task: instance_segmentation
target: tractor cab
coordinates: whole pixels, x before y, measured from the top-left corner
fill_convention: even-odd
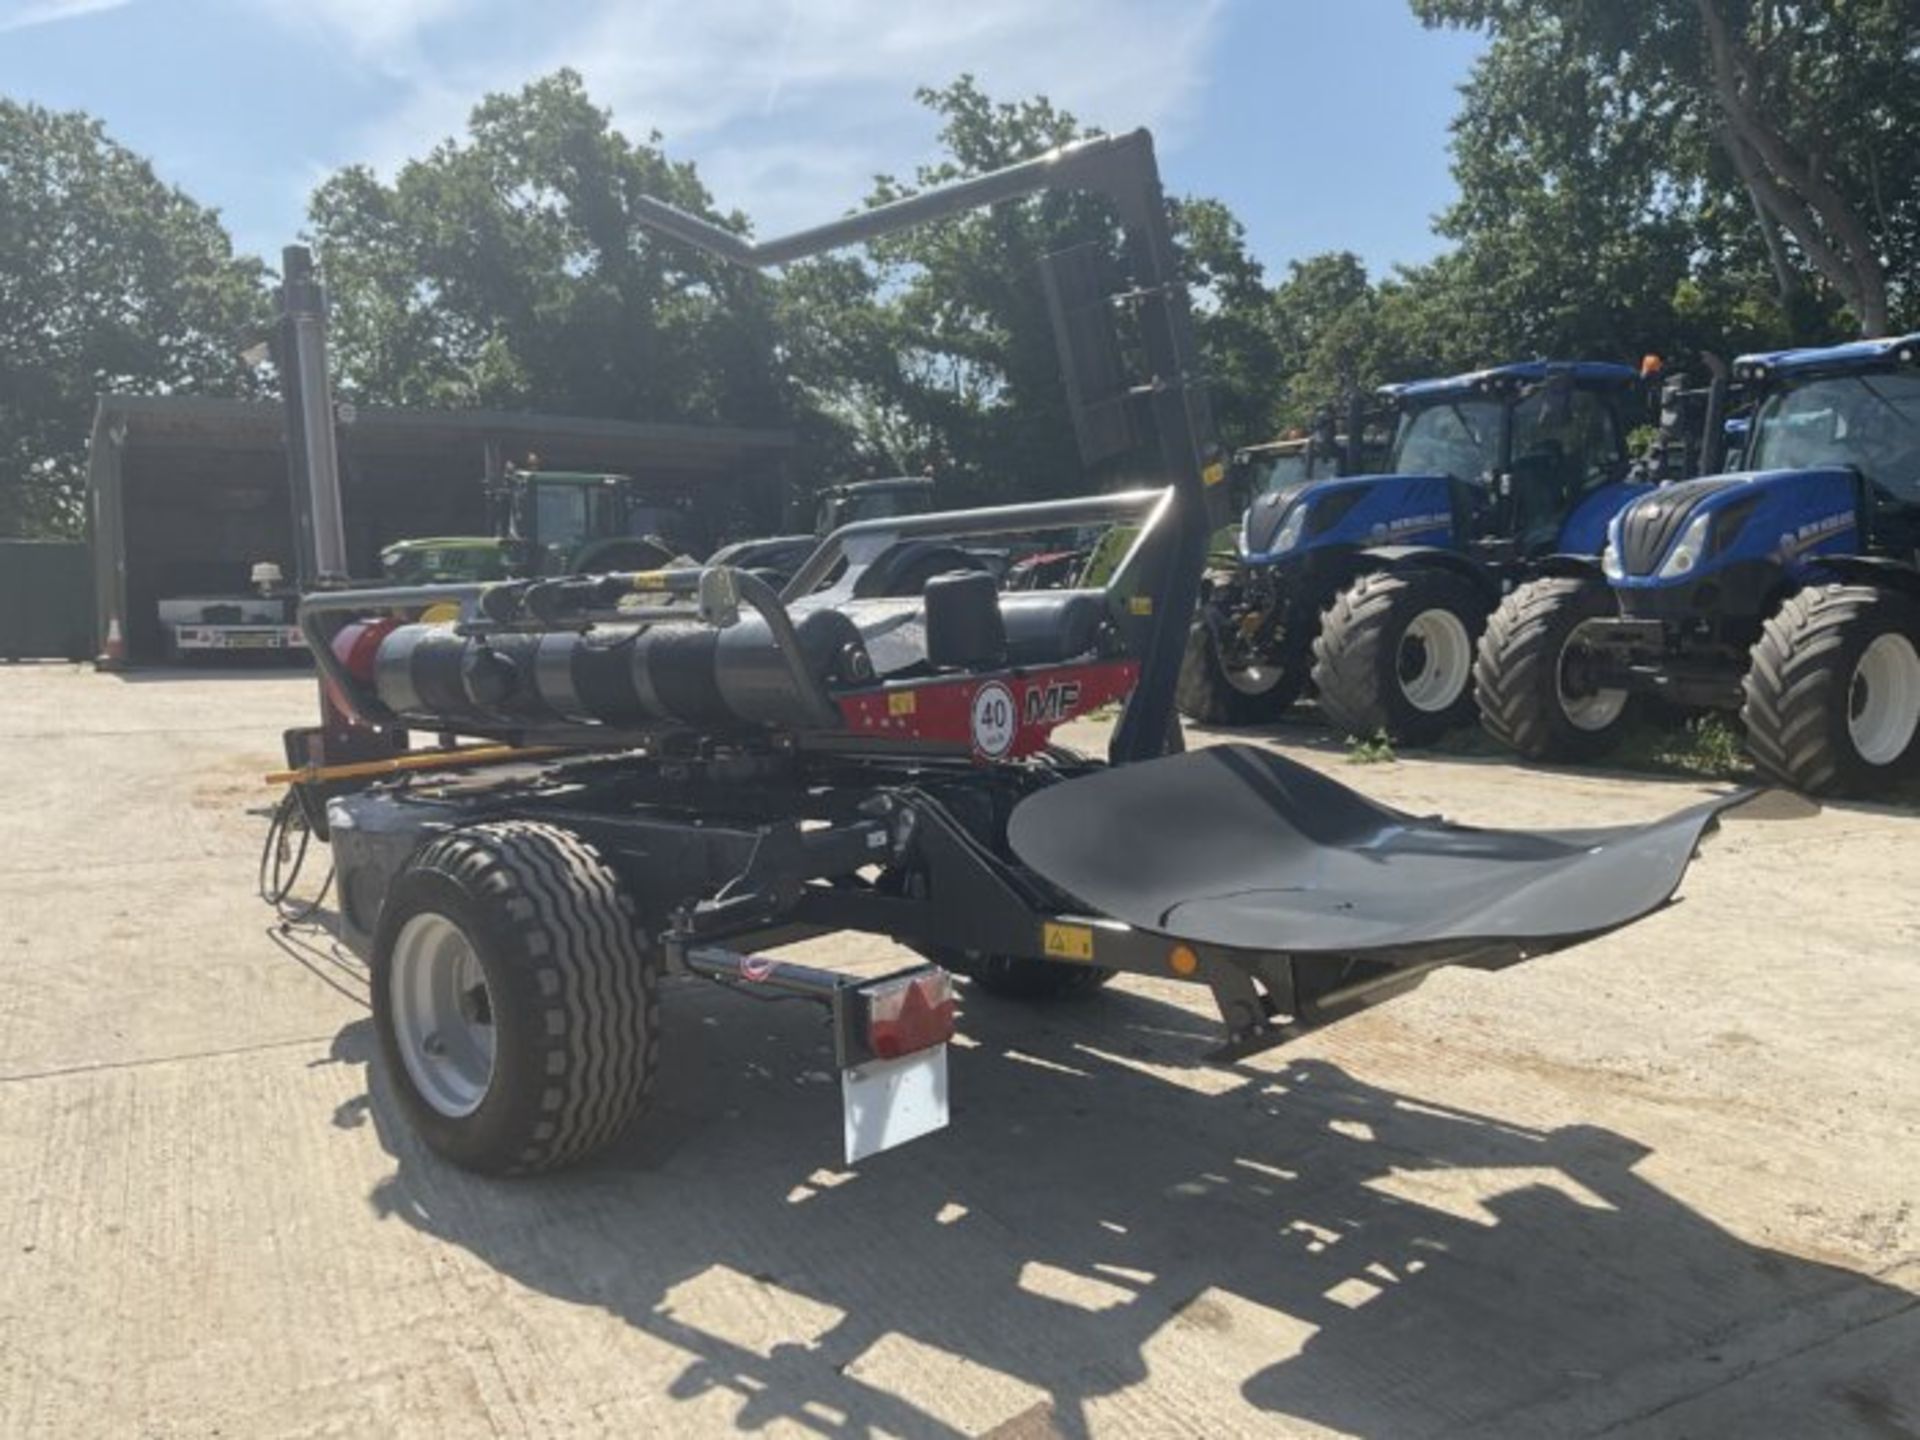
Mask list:
[[[928,476],[898,476],[832,485],[819,492],[814,530],[816,537],[823,537],[845,525],[861,521],[897,518],[932,513],[934,509],[934,481]]]
[[[1605,556],[1606,572],[1627,614],[1667,620],[1700,618],[1732,643],[1749,644],[1761,617],[1782,591],[1821,577],[1840,559],[1875,551],[1910,560],[1920,542],[1920,335],[1739,357],[1734,372],[1757,396],[1738,471],[1670,485],[1624,510],[1615,522]]]
[[[1638,373],[1626,366],[1589,362],[1566,364],[1535,362],[1505,366],[1455,378],[1388,387],[1400,411],[1389,469],[1397,475],[1443,475],[1457,484],[1456,499],[1466,501],[1466,539],[1496,548],[1505,559],[1597,550],[1607,517],[1626,499],[1628,400],[1638,393]]]
[[[381,550],[383,577],[396,584],[452,583],[581,573],[589,569],[659,567],[698,545],[693,518],[686,508],[620,474],[508,469],[486,488],[496,534],[489,536],[435,537],[399,541]]]

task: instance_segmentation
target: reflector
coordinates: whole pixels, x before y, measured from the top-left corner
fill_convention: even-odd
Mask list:
[[[894,1059],[947,1042],[954,1034],[955,1004],[950,978],[944,970],[931,969],[865,988],[862,992],[866,1003],[866,1041],[872,1053],[880,1059]]]

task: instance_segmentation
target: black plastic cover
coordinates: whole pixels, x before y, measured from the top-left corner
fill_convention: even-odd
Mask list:
[[[1407,814],[1382,806],[1303,765],[1251,746],[1224,745],[1121,766],[1053,785],[1021,802],[1010,817],[1009,840],[1020,861],[1095,913],[1190,943],[1302,955],[1458,951],[1468,942],[1512,942],[1522,949],[1549,949],[1623,926],[1663,905],[1675,891],[1700,839],[1721,811],[1749,797],[1741,794],[1707,802],[1647,825],[1546,832],[1487,830]]]

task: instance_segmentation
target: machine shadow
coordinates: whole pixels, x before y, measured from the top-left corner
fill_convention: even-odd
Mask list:
[[[1038,1011],[972,996],[952,1062],[956,1112],[951,1130],[843,1172],[826,1040],[811,1011],[680,985],[669,992],[668,1060],[650,1117],[612,1159],[581,1171],[516,1184],[479,1181],[438,1162],[408,1131],[375,1067],[367,1099],[343,1106],[337,1124],[373,1127],[395,1166],[370,1203],[535,1290],[612,1314],[687,1354],[673,1394],[733,1393],[742,1430],[777,1421],[827,1435],[973,1432],[862,1372],[861,1358],[892,1336],[951,1360],[956,1385],[974,1365],[1045,1395],[1058,1434],[1090,1434],[1089,1404],[1156,1375],[1134,1424],[1187,1431],[1173,1396],[1235,1390],[1256,1410],[1365,1434],[1586,1433],[1649,1412],[1718,1376],[1721,1354],[1807,1307],[1901,1305],[1909,1298],[1860,1275],[1747,1244],[1635,1173],[1648,1152],[1628,1137],[1585,1125],[1543,1131],[1381,1090],[1319,1059],[1197,1069],[1211,1030],[1190,1011],[1118,989],[1081,1003]],[[773,1343],[702,1327],[674,1292],[699,1280],[838,1315],[822,1330]],[[367,1021],[340,1034],[336,1058],[364,1065],[374,1048]]]

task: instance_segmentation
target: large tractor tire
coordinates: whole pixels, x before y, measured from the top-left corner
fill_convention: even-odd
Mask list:
[[[425,845],[394,884],[383,911],[372,969],[372,1010],[385,1071],[408,1119],[432,1150],[460,1167],[494,1176],[536,1173],[570,1164],[614,1143],[642,1110],[659,1064],[658,965],[640,932],[632,902],[597,850],[571,831],[540,823],[502,822],[458,829]]]
[[[1382,734],[1398,745],[1423,745],[1472,720],[1474,713],[1472,674],[1475,643],[1485,623],[1490,605],[1483,589],[1467,576],[1440,567],[1414,567],[1365,573],[1338,594],[1324,616],[1314,647],[1312,678],[1323,714],[1331,726],[1347,737],[1366,740]]]
[[[1541,761],[1592,761],[1611,751],[1634,719],[1635,697],[1624,689],[1600,688],[1588,680],[1578,633],[1586,621],[1615,617],[1618,608],[1608,585],[1598,576],[1538,578],[1513,590],[1492,613],[1479,643],[1473,676],[1482,727],[1495,739],[1526,758]]]
[[[1742,712],[1750,752],[1764,774],[1807,793],[1871,797],[1910,770],[1920,750],[1914,742],[1920,719],[1920,604],[1908,595],[1872,586],[1835,584],[1792,595],[1766,623],[1751,653]]]
[[[1196,619],[1189,632],[1175,697],[1181,714],[1201,723],[1236,726],[1260,725],[1277,721],[1297,701],[1307,681],[1311,660],[1304,639],[1283,639],[1279,652],[1268,663],[1230,668],[1220,650],[1213,628],[1202,619]]]

